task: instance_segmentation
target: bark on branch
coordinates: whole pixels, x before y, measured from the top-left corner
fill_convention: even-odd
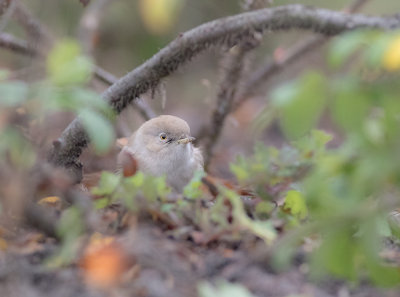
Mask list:
[[[290,5],[280,7],[264,9],[240,14],[206,23],[182,34],[150,59],[120,79],[103,93],[102,96],[118,114],[130,103],[143,93],[157,86],[161,79],[172,73],[181,65],[211,46],[220,45],[232,46],[238,43],[245,37],[255,31],[259,32],[294,29],[294,28],[308,30],[328,36],[336,35],[345,31],[363,28],[390,30],[400,27],[400,16],[384,17],[372,17],[361,15],[351,15],[340,12],[323,9],[312,8],[301,5]],[[79,164],[78,159],[83,149],[87,146],[89,139],[78,119],[75,119],[66,129],[56,142],[49,155],[49,160],[58,166],[75,167]]]

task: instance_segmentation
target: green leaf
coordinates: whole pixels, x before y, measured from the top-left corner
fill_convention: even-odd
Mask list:
[[[134,176],[129,178],[131,183],[136,187],[138,188],[142,186],[144,184],[145,178],[144,174],[141,172],[137,172]]]
[[[114,131],[112,127],[110,122],[100,114],[88,109],[83,109],[80,113],[80,119],[85,129],[88,134],[91,141],[92,142],[97,153],[104,153],[108,151],[113,143],[115,139]]]
[[[100,198],[102,199],[97,199],[94,201],[94,205],[96,209],[102,209],[108,206],[109,205],[111,200],[108,198]]]
[[[387,221],[388,227],[389,225],[391,235],[395,236],[398,240],[400,237],[400,212],[395,210],[396,211],[392,211],[388,216]]]
[[[202,179],[205,175],[205,171],[196,171],[193,177],[189,183],[184,187],[183,194],[186,197],[190,199],[196,199],[202,197],[203,193],[201,189],[202,183]]]
[[[373,118],[365,122],[364,128],[365,134],[370,141],[375,144],[379,144],[383,143],[385,135],[385,131],[384,126],[381,119]]]
[[[273,106],[280,108],[281,107],[288,105],[298,93],[298,90],[299,86],[297,81],[292,81],[277,87],[277,88],[272,91],[271,96],[271,97],[273,101]]]
[[[392,287],[399,284],[400,282],[400,273],[398,267],[393,267],[386,265],[383,263],[379,261],[368,261],[367,265],[369,274],[370,277],[375,284],[382,287]]]
[[[100,112],[105,113],[105,115],[111,115],[112,110],[109,104],[98,94],[92,91],[87,89],[77,88],[73,88],[70,95],[69,96],[70,99],[74,97],[78,104],[79,102],[79,107],[82,108],[82,106],[93,109]]]
[[[276,236],[277,236],[276,231],[272,225],[270,221],[251,220],[247,215],[240,197],[237,193],[222,186],[220,186],[219,189],[220,193],[227,198],[231,202],[232,206],[232,213],[233,219],[240,227],[248,230],[265,241],[268,244],[275,240]]]
[[[7,80],[10,76],[10,71],[6,69],[0,69],[0,81],[2,81]]]
[[[239,284],[230,283],[226,282],[220,282],[215,286],[205,282],[201,282],[198,286],[198,292],[200,297],[217,297],[215,296],[222,297],[255,297],[248,289],[243,286]]]
[[[365,51],[363,57],[368,66],[373,67],[380,67],[382,64],[383,57],[389,45],[393,40],[396,35],[384,33],[382,32],[368,44],[369,46],[365,48]]]
[[[49,55],[47,62],[47,68],[51,81],[55,84],[61,86],[73,85],[85,83],[89,80],[92,69],[92,64],[89,59],[81,55],[81,51],[78,43],[72,40],[62,40],[52,50]]]
[[[273,103],[280,109],[281,113],[280,125],[285,135],[290,139],[296,139],[305,134],[315,126],[324,108],[325,100],[326,81],[322,76],[316,73],[308,73],[301,78],[297,83],[296,91],[286,92],[286,97],[279,95],[277,99],[273,97]]]
[[[343,229],[339,228],[333,228],[328,231],[320,247],[313,255],[313,265],[324,268],[335,276],[344,277],[351,280],[354,280],[356,276],[355,257],[358,252],[357,244],[353,238],[352,233],[350,228]]]
[[[357,130],[358,131],[362,128],[367,115],[369,105],[364,95],[357,87],[347,86],[349,87],[338,91],[333,101],[332,108],[332,114],[335,121],[338,125],[346,131],[348,130],[353,131]]]
[[[242,156],[238,156],[236,162],[237,163],[231,163],[230,165],[230,169],[231,171],[235,176],[239,182],[246,181],[249,177],[249,172],[247,167],[247,162]]]
[[[333,41],[328,54],[328,60],[329,64],[333,67],[337,67],[343,64],[349,57],[352,54],[363,45],[366,41],[366,33],[362,31],[354,31],[349,33],[343,34],[342,36],[338,37]]]
[[[11,81],[7,82],[4,82],[0,83],[0,106],[12,107],[22,103],[26,100],[27,100],[28,92],[28,85],[22,82],[16,81]]]
[[[316,145],[318,148],[322,148],[326,146],[326,144],[332,140],[333,138],[332,134],[330,134],[324,131],[320,130],[313,130],[312,133],[312,137],[315,141]]]
[[[94,188],[91,190],[92,194],[99,196],[108,196],[112,194],[116,189],[120,182],[120,176],[117,175],[110,172],[103,171],[101,174],[100,180],[98,186]]]
[[[306,218],[308,214],[308,210],[303,196],[300,192],[293,190],[291,190],[287,192],[285,199],[284,205],[284,209],[300,219],[302,219]]]
[[[83,231],[84,224],[82,220],[82,215],[79,209],[73,206],[65,210],[62,215],[60,219],[59,223],[57,227],[57,232],[60,236],[66,240],[77,238]]]
[[[36,155],[34,150],[31,144],[22,134],[18,129],[12,126],[7,126],[4,130],[0,130],[0,162],[4,158],[3,154],[8,154],[7,157],[12,163],[12,164],[21,168],[27,169],[34,165],[36,161]]]
[[[170,191],[170,189],[167,185],[165,176],[157,177],[149,176],[145,176],[144,184],[143,184],[142,188],[143,194],[148,201],[155,201],[159,198],[165,197]]]

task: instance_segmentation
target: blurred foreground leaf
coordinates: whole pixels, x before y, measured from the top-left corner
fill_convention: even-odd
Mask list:
[[[114,131],[109,121],[100,114],[88,109],[85,109],[80,112],[80,118],[84,127],[88,134],[94,146],[95,150],[99,153],[104,153],[108,151],[111,147],[115,140]]]
[[[322,75],[310,72],[303,76],[300,80],[293,84],[285,85],[279,88],[271,95],[274,106],[278,108],[281,114],[280,121],[281,128],[286,136],[290,139],[297,139],[304,135],[314,127],[319,119],[325,105],[326,91],[327,87],[326,82]]]
[[[82,84],[89,80],[92,70],[92,64],[90,60],[82,55],[81,50],[77,42],[73,40],[66,39],[57,43],[50,53],[47,62],[47,68],[50,80],[56,85],[61,86]]]
[[[201,282],[198,286],[198,292],[200,297],[216,297],[214,296],[223,297],[255,297],[247,288],[242,285],[238,284],[231,283],[225,282],[218,282],[216,286],[210,284],[205,282]]]

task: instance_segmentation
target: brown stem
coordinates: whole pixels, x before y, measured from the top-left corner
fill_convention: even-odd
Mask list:
[[[78,34],[80,42],[84,49],[85,53],[90,54],[92,53],[96,43],[98,39],[97,37],[101,19],[105,12],[106,8],[111,2],[111,0],[98,0],[96,1],[92,1],[85,9],[85,11],[81,18],[80,23],[79,30]]]
[[[211,117],[211,123],[205,126],[200,133],[199,138],[203,138],[204,148],[205,170],[208,167],[212,154],[214,148],[222,131],[226,119],[232,109],[235,97],[236,98],[238,87],[243,75],[243,71],[246,63],[246,57],[250,50],[251,50],[259,44],[260,38],[257,38],[257,32],[254,32],[253,36],[250,36],[239,44],[230,49],[228,53],[224,57],[222,63],[222,78],[219,85],[219,90],[217,96],[216,105]]]

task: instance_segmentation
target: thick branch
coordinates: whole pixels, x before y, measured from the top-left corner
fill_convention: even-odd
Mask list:
[[[258,31],[262,32],[267,31],[286,30],[294,28],[309,30],[329,36],[339,34],[345,31],[361,28],[369,28],[389,30],[400,27],[400,19],[396,17],[369,17],[361,15],[353,15],[322,9],[312,8],[300,5],[289,5],[280,7],[249,12],[209,22],[182,34],[150,59],[140,66],[120,79],[103,93],[103,98],[108,101],[114,110],[119,113],[131,102],[140,95],[157,85],[161,79],[172,73],[181,65],[188,61],[196,55],[213,45],[224,45],[232,46],[253,32]],[[59,145],[54,147],[50,154],[50,159],[54,164],[64,166],[75,163],[83,148],[87,146],[89,140],[77,118],[66,129],[58,141]]]

